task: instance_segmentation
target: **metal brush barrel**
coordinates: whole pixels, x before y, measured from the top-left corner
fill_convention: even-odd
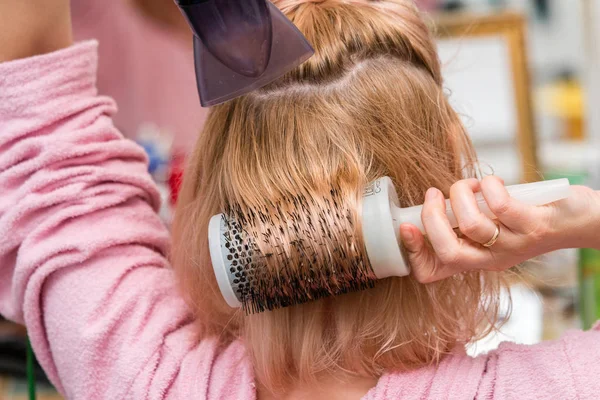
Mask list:
[[[232,222],[228,221],[224,214],[219,214],[212,217],[209,223],[209,242],[210,254],[218,285],[223,296],[229,306],[233,308],[238,308],[242,306],[243,295],[248,288],[251,281],[249,275],[252,275],[254,268],[252,262],[253,250],[256,251],[255,246],[243,242],[247,237],[238,226],[239,231],[231,226]]]
[[[369,263],[360,232],[355,224],[358,217],[348,206],[354,204],[334,189],[320,197],[310,197],[306,195],[283,195],[280,199],[243,211],[238,209],[214,216],[209,223],[209,242],[211,259],[219,287],[227,303],[232,307],[241,307],[248,313],[270,310],[373,287],[377,277]]]

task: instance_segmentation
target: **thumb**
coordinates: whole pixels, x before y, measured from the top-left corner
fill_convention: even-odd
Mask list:
[[[435,261],[432,257],[431,251],[427,245],[424,237],[417,227],[410,224],[402,224],[400,227],[400,236],[403,246],[406,251],[406,255],[413,274],[418,281],[424,283],[430,282],[434,274],[435,265]]]

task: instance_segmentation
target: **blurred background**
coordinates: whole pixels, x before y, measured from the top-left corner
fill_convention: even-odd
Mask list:
[[[418,0],[437,35],[440,57],[443,63],[446,89],[453,105],[460,113],[477,149],[483,174],[494,173],[504,178],[508,184],[567,176],[572,184],[585,184],[600,190],[600,113],[591,106],[600,100],[600,16],[600,2],[593,0]],[[99,91],[118,100],[119,111],[114,121],[125,135],[139,142],[148,152],[151,172],[160,186],[164,197],[162,216],[166,224],[170,224],[171,210],[176,199],[184,161],[205,119],[206,111],[200,108],[195,82],[190,32],[172,0],[75,0],[73,4],[74,29],[77,40],[96,38],[100,41]],[[501,317],[506,323],[500,331],[469,347],[471,355],[489,351],[503,341],[530,343],[556,338],[571,328],[589,328],[600,316],[600,254],[592,249],[557,251],[525,264],[517,271]],[[28,395],[26,376],[26,333],[22,328],[0,321],[0,400],[26,399]],[[60,399],[48,384],[44,384],[44,373],[33,363],[32,368],[38,380],[37,399]],[[508,308],[508,297],[513,298],[513,309]]]
[[[478,153],[483,174],[494,173],[513,183],[543,179],[568,178],[572,184],[584,184],[600,189],[600,119],[591,105],[600,94],[599,38],[600,4],[593,0],[467,0],[437,1],[422,0],[419,5],[429,13],[438,38],[438,47],[443,66],[446,88],[454,108],[461,114]],[[531,344],[560,337],[567,329],[588,328],[600,317],[600,258],[597,251],[586,249],[556,251],[524,264],[516,271],[511,292],[507,293],[503,318],[506,322],[502,330],[471,346],[468,351],[474,355],[496,348],[502,340]],[[513,299],[512,310],[508,309],[508,297]]]

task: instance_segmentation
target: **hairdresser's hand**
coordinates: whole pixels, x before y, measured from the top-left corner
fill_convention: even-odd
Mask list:
[[[415,226],[405,224],[401,226],[401,235],[415,278],[424,283],[440,280],[460,272],[479,269],[501,271],[541,254],[562,248],[583,247],[600,248],[600,194],[588,188],[573,186],[571,195],[568,199],[545,206],[536,207],[527,205],[511,198],[500,179],[495,177],[487,177],[481,181],[474,179],[462,180],[453,185],[450,191],[451,205],[459,223],[459,235],[452,229],[445,213],[444,197],[438,189],[431,189],[427,192],[422,214],[422,219],[427,235],[427,240]],[[494,221],[480,212],[476,204],[474,192],[481,191],[487,203],[498,219]],[[494,236],[497,222],[500,230],[498,240],[489,248],[482,246]]]
[[[13,60],[51,52],[69,46],[72,42],[72,35],[70,13],[70,0],[0,0],[0,62]]]

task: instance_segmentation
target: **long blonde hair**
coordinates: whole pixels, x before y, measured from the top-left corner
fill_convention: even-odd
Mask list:
[[[316,54],[308,62],[267,87],[213,108],[187,167],[175,219],[173,263],[185,296],[197,316],[199,329],[205,334],[217,334],[224,343],[237,338],[244,339],[259,382],[275,392],[295,384],[317,381],[319,374],[340,371],[361,376],[379,376],[385,370],[406,370],[437,362],[456,346],[485,334],[495,320],[502,277],[496,273],[476,272],[462,273],[444,281],[423,285],[410,276],[379,281],[375,288],[249,316],[227,307],[218,289],[209,258],[207,231],[209,218],[233,204],[243,209],[259,208],[283,196],[301,194],[317,199],[334,186],[345,194],[342,208],[356,210],[360,207],[360,188],[373,179],[386,175],[394,180],[402,206],[422,203],[425,190],[433,185],[447,194],[452,183],[467,176],[474,176],[475,155],[461,122],[444,95],[440,66],[432,36],[413,3],[406,0],[327,0],[315,1],[283,0],[275,2],[315,46]],[[336,248],[335,239],[325,239],[316,249]],[[331,222],[343,226],[342,216]]]

